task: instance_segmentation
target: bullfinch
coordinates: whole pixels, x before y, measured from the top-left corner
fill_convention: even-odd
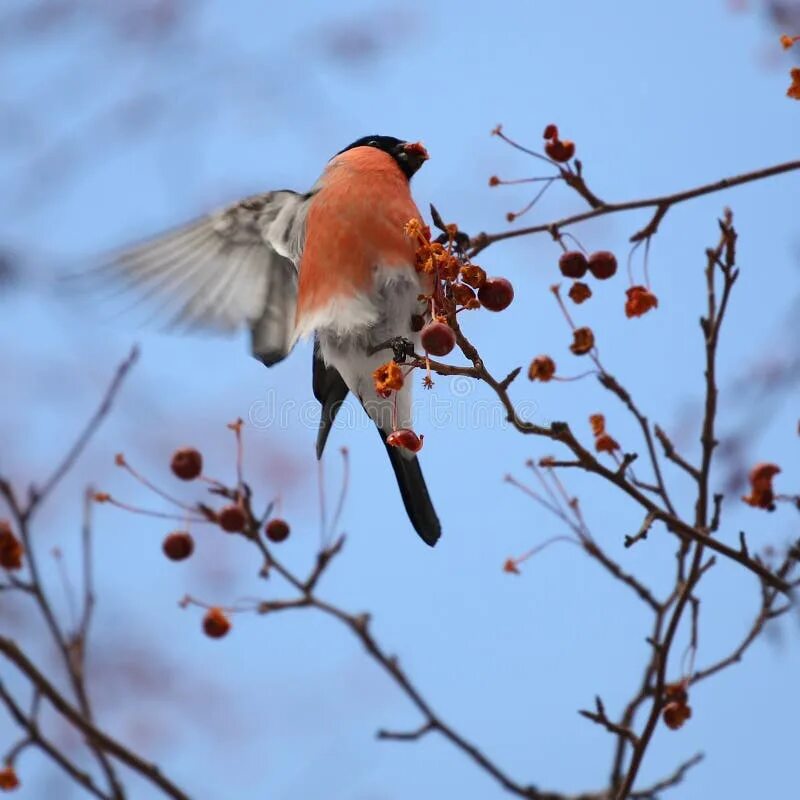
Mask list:
[[[252,354],[269,367],[283,360],[300,338],[313,336],[313,391],[322,408],[316,447],[320,459],[338,410],[350,391],[355,395],[377,427],[391,462],[409,519],[422,540],[433,547],[442,532],[415,453],[385,443],[392,430],[411,427],[411,388],[408,381],[387,399],[377,395],[372,372],[392,357],[381,346],[388,342],[418,344],[418,322],[425,308],[419,297],[427,290],[415,268],[415,243],[403,230],[410,219],[423,220],[410,192],[410,179],[429,157],[423,145],[376,135],[360,138],[334,156],[309,192],[285,190],[257,194],[117,255],[109,265],[146,298],[161,297],[174,304],[172,324],[228,332],[247,326],[251,332]]]

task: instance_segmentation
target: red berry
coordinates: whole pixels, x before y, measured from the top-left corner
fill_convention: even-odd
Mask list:
[[[245,513],[238,504],[232,504],[222,508],[217,515],[218,522],[221,528],[227,532],[239,532],[243,531],[246,523]]]
[[[501,277],[486,278],[486,280],[478,291],[478,298],[482,306],[492,311],[502,311],[510,305],[514,296],[514,292],[512,284],[506,279]]]
[[[578,251],[567,251],[562,253],[559,259],[559,268],[562,274],[566,277],[576,279],[583,277],[586,273],[588,268],[588,261],[582,252]]]
[[[415,453],[422,449],[424,436],[418,435],[411,429],[403,428],[392,432],[387,437],[385,442],[391,446],[399,447]]]
[[[188,447],[176,450],[172,457],[171,466],[172,472],[179,478],[183,480],[192,480],[198,477],[202,473],[203,461],[201,453],[195,448]]]
[[[426,352],[437,357],[445,356],[451,352],[455,346],[456,340],[455,333],[446,323],[438,321],[433,321],[424,327],[421,332],[421,343]]]
[[[613,253],[609,251],[598,251],[591,254],[588,260],[588,267],[594,277],[598,279],[607,279],[613,276],[617,270],[617,260]]]
[[[290,533],[290,527],[286,521],[280,518],[276,518],[269,521],[266,526],[265,532],[266,536],[271,542],[278,543],[285,541],[288,537]]]
[[[164,540],[162,546],[163,551],[168,558],[175,561],[183,560],[189,557],[193,553],[194,547],[194,542],[192,537],[188,531],[174,531],[167,536]]]
[[[206,635],[212,638],[222,638],[228,633],[231,627],[230,621],[226,614],[219,608],[214,607],[208,610],[203,620],[203,629]]]
[[[545,151],[548,156],[555,161],[563,163],[569,161],[573,156],[575,152],[575,146],[572,141],[566,140],[553,139],[545,144]]]

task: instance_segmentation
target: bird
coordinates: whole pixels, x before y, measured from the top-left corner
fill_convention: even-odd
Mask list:
[[[331,158],[311,190],[302,193],[286,189],[253,195],[115,254],[103,265],[146,300],[158,299],[162,309],[173,305],[169,326],[227,332],[249,327],[252,355],[269,368],[285,359],[299,340],[313,337],[312,390],[321,407],[315,454],[320,460],[339,409],[351,392],[373,421],[386,448],[409,520],[422,541],[433,547],[442,530],[415,452],[386,443],[392,431],[411,427],[411,387],[408,381],[388,399],[377,394],[372,375],[387,359],[386,342],[412,352],[419,340],[419,320],[427,314],[422,297],[427,287],[415,268],[416,243],[403,231],[410,219],[423,220],[411,194],[410,180],[429,157],[424,145],[381,134],[358,138]]]

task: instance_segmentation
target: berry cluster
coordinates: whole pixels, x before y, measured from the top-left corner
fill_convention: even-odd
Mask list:
[[[489,277],[481,267],[471,262],[465,252],[463,236],[456,225],[445,225],[432,207],[435,224],[443,233],[436,241],[432,241],[430,228],[414,217],[405,224],[404,233],[415,244],[415,268],[422,277],[422,283],[427,291],[420,296],[420,300],[425,306],[425,313],[415,316],[412,328],[419,333],[426,363],[431,355],[437,358],[449,355],[458,343],[454,323],[456,315],[462,311],[483,308],[495,312],[504,311],[511,303],[514,296],[513,286],[507,279],[500,277]],[[372,373],[376,394],[386,399],[401,389],[408,374],[420,364],[413,363],[403,368],[394,359],[381,365]],[[424,437],[407,428],[393,430],[387,438],[387,444],[416,452],[421,449]],[[424,384],[428,389],[433,385],[428,364]]]
[[[142,476],[121,453],[115,456],[115,464],[124,469],[148,489],[169,502],[179,513],[174,514],[140,508],[118,501],[106,492],[94,492],[93,500],[99,503],[107,503],[131,512],[162,518],[178,519],[184,523],[183,527],[167,534],[162,543],[162,552],[171,561],[183,561],[191,557],[195,550],[195,541],[190,531],[191,524],[214,524],[227,534],[240,534],[250,539],[259,540],[262,534],[268,542],[276,544],[286,541],[290,534],[290,525],[279,517],[256,519],[250,504],[250,489],[241,478],[242,450],[241,430],[243,425],[241,419],[227,425],[235,433],[237,446],[237,482],[235,487],[228,487],[220,481],[206,476],[203,472],[204,460],[201,452],[195,447],[183,447],[176,450],[170,459],[170,470],[175,477],[184,482],[199,481],[208,485],[208,490],[213,496],[228,499],[228,503],[216,508],[199,501],[192,506],[174,497]],[[22,546],[13,535],[7,523],[0,523],[0,563],[9,568],[19,568],[14,564],[21,564]],[[221,638],[230,630],[231,624],[225,611],[217,607],[208,607],[203,623],[203,630],[210,638]]]

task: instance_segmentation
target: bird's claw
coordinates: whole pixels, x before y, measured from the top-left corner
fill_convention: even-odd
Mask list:
[[[405,363],[407,358],[413,356],[415,351],[414,343],[405,337],[399,336],[390,340],[390,346],[393,352],[393,360],[397,363]]]
[[[401,336],[397,336],[383,342],[374,346],[369,349],[369,355],[373,355],[385,349],[391,349],[393,353],[393,360],[397,363],[405,363],[407,358],[415,354],[415,347],[413,341]]]

